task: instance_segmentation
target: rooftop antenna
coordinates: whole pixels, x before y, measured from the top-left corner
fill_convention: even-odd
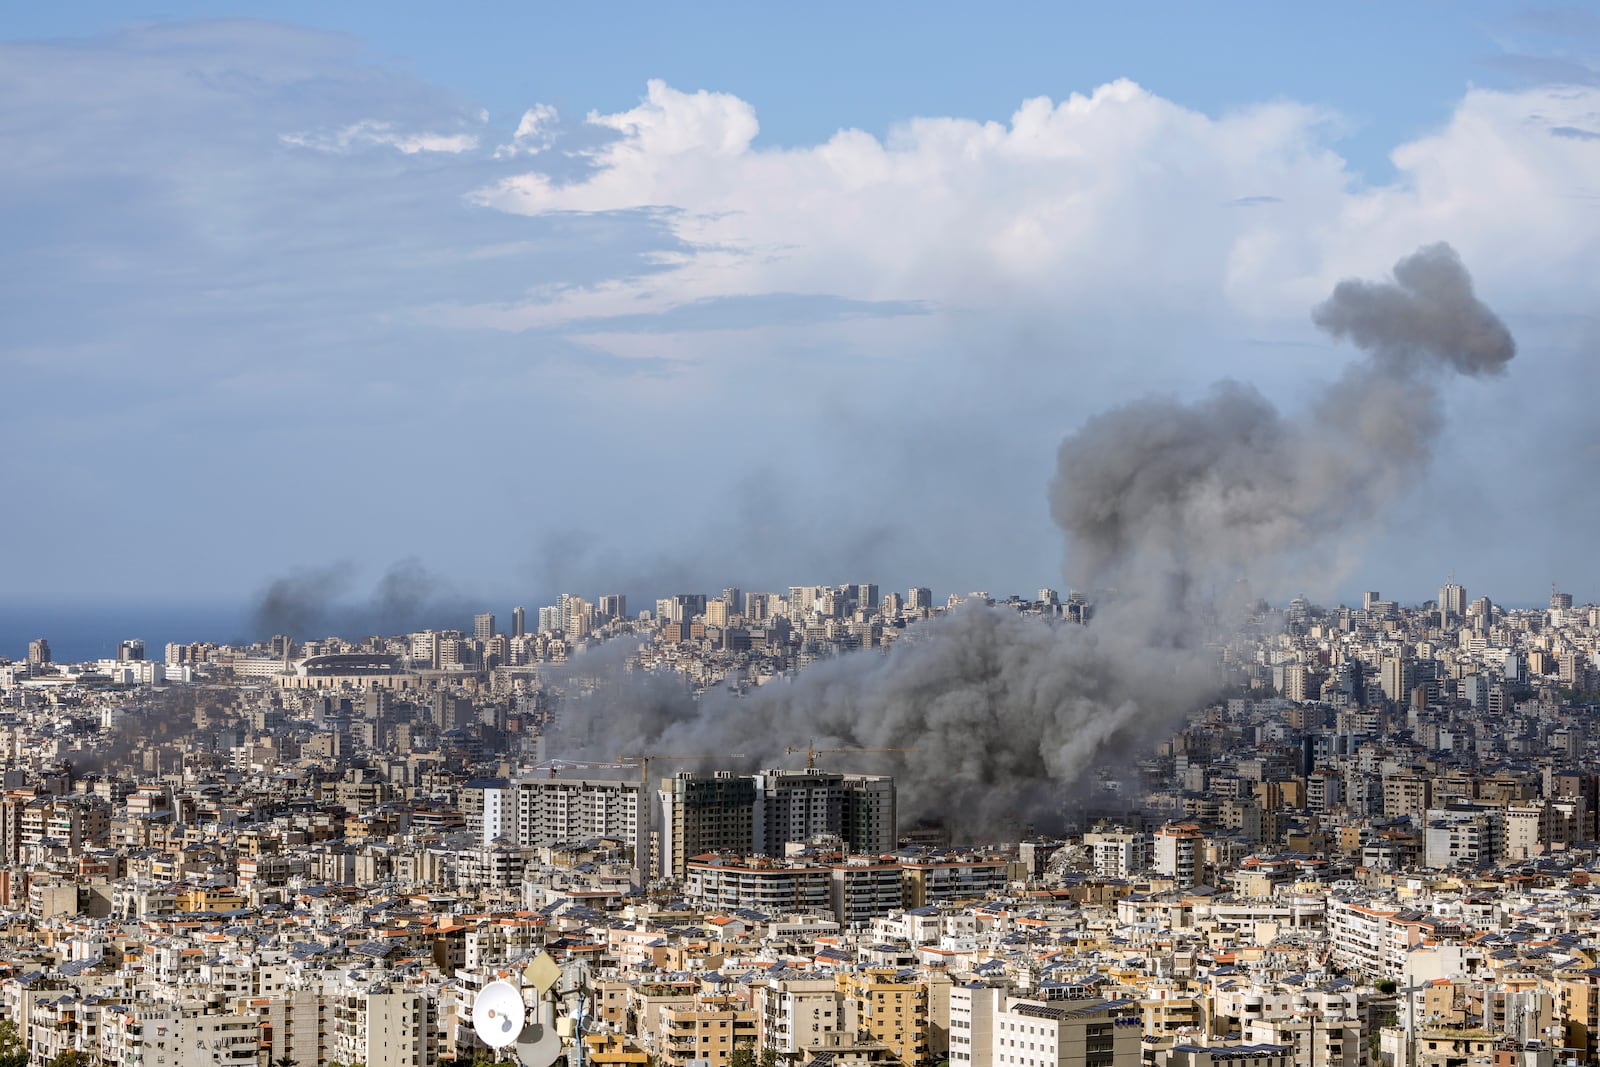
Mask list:
[[[491,981],[475,997],[472,1007],[472,1026],[478,1037],[497,1052],[513,1045],[518,1067],[552,1067],[563,1051],[563,1041],[555,1011],[557,995],[552,991],[561,977],[561,969],[547,953],[540,953],[518,978]],[[524,986],[531,987],[535,995],[531,1010],[524,1001]]]

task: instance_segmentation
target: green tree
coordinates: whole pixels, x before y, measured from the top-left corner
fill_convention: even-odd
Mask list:
[[[70,1049],[59,1054],[50,1061],[49,1067],[91,1067],[92,1061],[88,1054],[76,1049]]]
[[[26,1067],[28,1059],[26,1047],[17,1024],[12,1019],[0,1019],[0,1067]]]

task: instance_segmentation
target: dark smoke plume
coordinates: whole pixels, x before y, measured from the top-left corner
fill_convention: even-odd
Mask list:
[[[859,653],[815,664],[793,681],[772,683],[743,698],[716,691],[696,702],[679,682],[654,673],[610,674],[589,697],[564,705],[562,747],[607,758],[634,753],[743,753],[750,767],[803,766],[803,757],[785,756],[784,748],[915,748],[912,753],[822,757],[827,767],[896,774],[903,820],[934,816],[968,830],[1055,820],[1065,791],[1109,742],[1121,739],[1144,717],[1167,723],[1190,709],[1195,693],[1210,691],[1216,678],[1211,663],[1184,650],[1142,648],[1117,629],[1056,626],[971,603],[908,633],[888,654]]]
[[[1042,624],[1000,609],[969,606],[912,630],[886,654],[861,653],[813,666],[793,681],[771,684],[742,699],[716,695],[695,702],[678,680],[636,671],[594,670],[583,695],[565,703],[553,752],[604,758],[638,752],[746,753],[757,763],[782,766],[784,746],[916,748],[916,752],[855,765],[895,773],[902,796],[902,821],[931,816],[969,833],[992,835],[1012,819],[1046,824],[1065,796],[1099,768],[1128,767],[1151,734],[1166,731],[1218,692],[1217,654],[1205,642],[1229,637],[1217,629],[1224,599],[1244,580],[1258,590],[1305,577],[1379,520],[1385,504],[1421,476],[1438,431],[1441,379],[1448,374],[1497,374],[1516,351],[1508,330],[1473,294],[1470,278],[1453,251],[1441,243],[1400,260],[1390,282],[1343,281],[1312,317],[1321,328],[1365,351],[1304,415],[1289,421],[1250,386],[1224,382],[1199,403],[1145,399],[1091,419],[1062,443],[1050,492],[1051,511],[1068,538],[1068,574],[1077,587],[1108,590],[1092,627]]]
[[[1420,476],[1440,427],[1440,379],[1450,371],[1472,376],[1500,373],[1516,351],[1508,329],[1475,295],[1465,268],[1449,245],[1437,243],[1399,261],[1392,282],[1343,281],[1313,313],[1313,321],[1335,337],[1349,337],[1369,358],[1347,368],[1307,413],[1290,422],[1249,386],[1225,381],[1199,404],[1149,399],[1093,418],[1062,443],[1050,496],[1052,511],[1068,538],[1068,576],[1078,586],[1115,587],[1123,596],[1159,598],[1167,608],[1185,606],[1173,601],[1210,593],[1208,584],[1246,577],[1259,588],[1314,575],[1330,547],[1364,531]]]
[[[355,579],[355,567],[348,562],[298,570],[269,582],[258,596],[252,612],[253,629],[258,639],[282,633],[301,640],[335,634],[352,637],[376,634],[390,635],[427,627],[442,628],[461,626],[471,616],[472,607],[414,559],[406,559],[389,566],[366,598],[352,598],[347,594]]]
[[[1393,282],[1369,282],[1353,279],[1340,282],[1329,299],[1313,311],[1313,322],[1336,338],[1348,338],[1391,371],[1426,370],[1428,364],[1440,364],[1466,375],[1501,374],[1515,354],[1515,342],[1503,322],[1475,296],[1470,276],[1454,250],[1444,242],[1422,248],[1396,264]]]

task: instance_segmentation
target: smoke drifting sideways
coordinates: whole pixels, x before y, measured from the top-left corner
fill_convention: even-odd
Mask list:
[[[301,640],[336,634],[348,636],[402,633],[428,626],[437,627],[454,621],[461,626],[473,615],[469,602],[449,590],[444,582],[412,558],[390,565],[364,600],[348,596],[356,575],[356,567],[346,562],[299,570],[271,581],[257,596],[251,615],[252,630],[258,639],[282,633]]]
[[[967,835],[1025,824],[1047,827],[1059,819],[1064,792],[1105,748],[1133,745],[1147,723],[1173,721],[1190,709],[1195,693],[1211,692],[1216,680],[1211,662],[1184,650],[1144,650],[1118,629],[1057,626],[974,603],[908,631],[888,655],[864,651],[816,663],[791,681],[772,682],[742,697],[713,688],[697,701],[677,677],[653,672],[595,671],[583,692],[564,699],[549,750],[585,760],[650,753],[742,755],[745,769],[802,765],[785,748],[911,748],[907,753],[821,756],[821,767],[895,774],[902,825],[933,820]],[[589,671],[588,655],[576,658],[574,669]],[[724,758],[708,762],[724,767],[741,762]]]
[[[1440,428],[1440,390],[1447,375],[1499,375],[1516,352],[1509,330],[1475,297],[1470,276],[1450,246],[1438,243],[1400,260],[1390,281],[1342,281],[1312,315],[1315,325],[1363,351],[1307,411],[1290,421],[1247,385],[1224,381],[1199,403],[1146,399],[1092,418],[1062,442],[1048,496],[1053,516],[1067,537],[1067,577],[1076,588],[1101,590],[1092,626],[1051,624],[974,604],[912,628],[884,654],[862,652],[830,660],[740,698],[712,690],[698,702],[675,677],[618,669],[618,653],[578,658],[569,670],[584,677],[563,702],[551,753],[601,760],[632,753],[744,753],[752,764],[783,766],[785,746],[912,748],[915,752],[856,757],[856,767],[896,775],[903,823],[940,821],[961,837],[989,838],[1020,822],[1048,832],[1066,800],[1107,769],[1127,769],[1151,742],[1222,691],[1217,642],[1227,640],[1225,599],[1239,583],[1275,588],[1319,570],[1380,521],[1384,506],[1423,473]]]

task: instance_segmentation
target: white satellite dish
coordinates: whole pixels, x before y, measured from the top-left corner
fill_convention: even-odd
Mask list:
[[[554,1002],[549,998],[541,998],[532,1016],[528,1019],[516,1044],[516,1056],[521,1067],[551,1067],[563,1053],[563,1041],[558,1029]]]
[[[516,1041],[524,1026],[526,1013],[521,993],[515,985],[502,979],[487,984],[477,995],[473,1003],[472,1018],[474,1031],[485,1044],[497,1050],[506,1047]]]

